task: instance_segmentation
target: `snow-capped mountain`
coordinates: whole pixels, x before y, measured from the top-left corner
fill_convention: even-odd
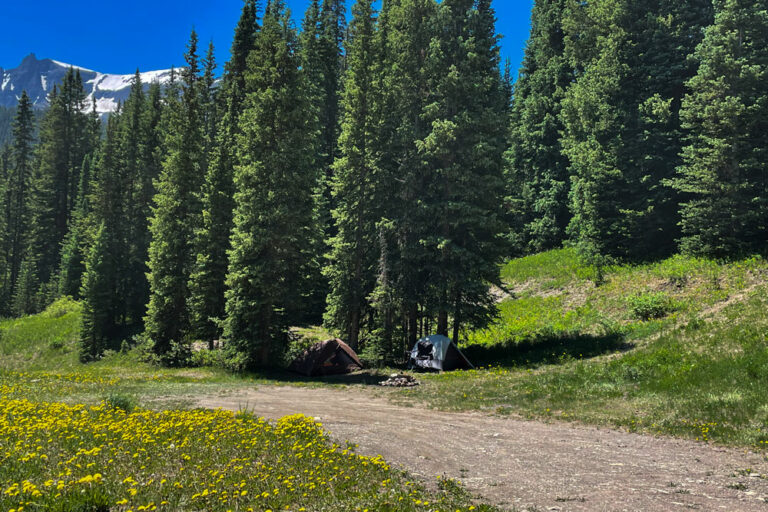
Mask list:
[[[17,68],[8,70],[0,69],[0,106],[15,107],[22,91],[26,90],[36,108],[45,108],[48,104],[48,96],[54,85],[62,82],[69,68],[72,67],[80,71],[86,92],[89,96],[88,103],[95,99],[97,111],[102,115],[115,111],[119,102],[125,101],[128,97],[134,75],[120,75],[106,74],[49,59],[38,60],[34,54],[29,54]],[[152,82],[167,83],[170,77],[170,70],[161,70],[141,73],[141,78],[146,89]]]

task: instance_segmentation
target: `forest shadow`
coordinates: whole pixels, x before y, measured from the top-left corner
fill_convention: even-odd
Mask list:
[[[385,375],[374,369],[366,369],[364,370],[348,374],[317,376],[306,376],[286,370],[263,370],[250,376],[257,379],[267,379],[274,382],[289,384],[308,384],[317,383],[342,386],[353,385],[376,386],[390,377]]]
[[[490,346],[480,345],[473,345],[461,347],[462,352],[476,366],[527,367],[531,368],[543,365],[556,364],[571,360],[589,359],[606,354],[620,352],[627,352],[636,346],[632,343],[626,342],[625,337],[622,333],[614,332],[598,336],[589,334],[569,333],[536,337],[523,341]]]

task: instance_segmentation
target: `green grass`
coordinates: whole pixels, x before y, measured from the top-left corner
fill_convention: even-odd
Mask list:
[[[768,441],[768,398],[764,392],[768,383],[768,324],[766,287],[747,300],[727,307],[716,318],[683,323],[666,331],[657,339],[625,353],[618,352],[615,357],[588,359],[562,355],[535,368],[495,367],[473,371],[421,376],[425,384],[418,389],[401,392],[401,398],[425,400],[435,407],[454,410],[492,410],[503,414],[516,413],[532,418],[557,418],[627,428],[631,430],[668,434],[719,443],[765,448]]]
[[[378,390],[379,394],[407,404],[419,402],[444,410],[474,410],[553,421],[573,421],[757,449],[768,449],[768,314],[768,264],[759,257],[726,263],[680,256],[653,264],[606,268],[602,284],[596,287],[594,269],[581,264],[574,251],[565,249],[511,261],[501,271],[510,295],[500,303],[500,317],[490,328],[470,333],[462,348],[471,360],[484,367],[471,371],[418,375],[423,385],[406,390]],[[315,381],[278,371],[240,376],[212,368],[160,369],[141,362],[136,352],[112,353],[97,363],[82,366],[77,360],[78,304],[65,300],[39,316],[0,322],[0,390],[3,399],[100,407],[107,402],[134,415],[188,406],[196,395],[234,392],[255,385],[345,386],[376,383],[381,372]],[[406,483],[409,477],[393,475],[394,494],[416,492],[417,500],[429,500],[426,492]],[[384,508],[370,492],[372,480],[360,481],[358,503]],[[321,329],[296,331],[297,347],[329,336]],[[462,507],[461,492],[430,497]],[[204,473],[227,463],[211,459],[197,463]],[[194,493],[175,493],[177,504],[205,488],[201,480]],[[114,483],[109,499],[120,500],[120,487]],[[150,489],[144,498],[152,502],[161,498]],[[317,503],[331,504],[322,495]],[[137,468],[125,465],[124,473]],[[7,477],[0,485],[12,485]],[[233,417],[220,422],[240,421]]]
[[[353,446],[336,446],[314,420],[297,416],[270,423],[255,417],[247,410],[235,413],[187,408],[197,396],[231,392],[258,384],[323,385],[281,373],[258,375],[236,375],[212,368],[162,369],[143,363],[136,352],[110,353],[101,361],[83,366],[77,359],[77,344],[80,308],[74,301],[61,300],[39,315],[0,323],[0,510],[107,511],[169,510],[314,511],[346,510],[407,511],[493,511],[493,507],[472,504],[473,500],[459,484],[446,480],[433,491],[380,459],[355,455]]]
[[[574,251],[566,249],[515,260],[506,265],[501,273],[515,295],[500,304],[500,319],[488,329],[472,333],[462,348],[470,359],[486,367],[476,371],[421,375],[423,387],[394,393],[402,401],[421,400],[436,408],[452,410],[482,410],[534,418],[571,420],[755,448],[768,448],[768,396],[764,391],[768,382],[768,283],[768,264],[759,257],[729,263],[679,256],[654,264],[612,267],[606,271],[604,284],[595,287],[592,270],[580,264]]]
[[[77,359],[76,341],[79,333],[81,308],[80,304],[70,299],[62,299],[38,315],[16,319],[0,321],[0,369],[11,369],[15,370],[35,368],[43,369],[56,368],[72,368],[78,366]]]
[[[334,445],[316,421],[297,414],[271,424],[248,413],[206,410],[153,412],[144,410],[127,411],[106,403],[93,407],[38,402],[0,397],[0,507],[1,511],[42,510],[63,512],[154,511],[202,510],[209,511],[324,511],[339,510],[416,511],[493,510],[487,506],[472,507],[470,498],[446,486],[442,492],[431,493],[379,458],[356,455],[353,446]]]

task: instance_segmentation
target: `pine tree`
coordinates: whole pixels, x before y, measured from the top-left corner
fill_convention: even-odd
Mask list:
[[[215,58],[215,50],[212,40],[209,44],[206,55],[202,61],[204,66],[203,73],[200,82],[200,99],[203,129],[205,141],[205,155],[211,155],[213,146],[216,141],[216,132],[219,119],[218,106],[217,90],[215,86],[215,71],[217,66]]]
[[[13,293],[11,311],[15,317],[21,317],[27,315],[38,313],[41,308],[37,301],[37,295],[39,287],[39,283],[36,277],[37,273],[33,262],[25,259],[21,263],[16,287]]]
[[[91,215],[90,200],[93,160],[93,156],[85,156],[80,174],[80,182],[78,190],[77,206],[71,222],[69,231],[62,245],[59,273],[58,296],[68,296],[79,299],[82,282],[82,277],[85,270],[85,260],[89,250],[94,230],[91,226],[93,219]]]
[[[490,284],[498,281],[498,266],[506,249],[502,241],[505,229],[502,222],[503,158],[506,141],[506,99],[499,71],[500,58],[495,25],[495,14],[488,1],[458,0],[442,0],[436,20],[439,32],[432,42],[426,66],[429,78],[429,95],[423,118],[431,125],[429,132],[417,145],[428,170],[423,201],[429,223],[424,243],[430,256],[426,270],[429,276],[427,297],[431,298],[437,314],[437,334],[448,335],[449,318],[453,319],[453,338],[458,339],[462,323],[482,328],[494,316],[495,308],[489,289]]]
[[[84,157],[92,152],[97,142],[95,132],[98,126],[91,115],[86,112],[86,97],[79,71],[69,69],[60,89],[54,87],[49,99],[50,106],[42,120],[40,129],[39,162],[33,181],[32,208],[33,226],[28,246],[32,252],[31,257],[35,261],[39,280],[45,289],[41,291],[43,300],[48,300],[52,289],[57,289],[58,282],[54,278],[60,259],[61,245],[69,230],[69,223],[75,208],[80,180],[79,175]]]
[[[79,300],[79,295],[82,277],[85,270],[85,263],[83,253],[84,245],[84,236],[81,223],[75,222],[70,230],[63,243],[61,253],[61,260],[59,275],[58,296],[69,296]]]
[[[325,269],[330,285],[325,323],[345,333],[345,340],[353,349],[357,349],[360,331],[366,318],[370,318],[371,305],[368,298],[375,290],[379,254],[377,225],[383,216],[382,205],[386,203],[378,180],[381,176],[377,168],[376,142],[375,137],[377,124],[375,102],[378,94],[375,75],[380,57],[375,39],[375,16],[371,0],[358,0],[352,8],[353,18],[351,23],[347,55],[348,68],[344,82],[344,94],[342,100],[342,126],[339,146],[341,155],[334,164],[332,186],[335,209],[333,213],[337,232],[330,242],[332,247],[329,266]]]
[[[149,300],[149,283],[147,279],[149,252],[151,237],[149,226],[149,220],[152,215],[152,207],[155,190],[154,182],[160,176],[163,158],[163,135],[161,131],[163,108],[161,88],[159,83],[152,83],[146,95],[140,125],[141,140],[139,147],[137,174],[132,192],[132,220],[130,226],[128,254],[129,269],[124,279],[130,283],[126,298],[126,313],[132,324],[136,324],[142,322],[146,313],[146,307]]]
[[[80,361],[85,362],[96,360],[100,358],[115,333],[117,313],[115,305],[118,301],[118,296],[115,292],[115,283],[117,275],[114,257],[117,253],[117,248],[113,246],[114,237],[108,230],[106,225],[102,223],[97,232],[93,244],[88,255],[81,293],[83,298],[83,306],[80,339]]]
[[[702,30],[711,20],[711,3],[707,0],[685,3],[662,1],[629,2],[625,0],[612,0],[601,3],[571,3],[566,22],[566,51],[578,76],[563,100],[564,150],[570,161],[574,177],[571,199],[574,217],[570,227],[572,235],[585,254],[601,259],[607,257],[639,259],[665,255],[673,251],[678,221],[674,213],[677,199],[665,182],[673,175],[681,145],[678,114],[686,81],[695,71],[687,58],[701,39]]]
[[[31,102],[26,92],[22,90],[13,127],[13,141],[10,172],[7,178],[5,224],[5,238],[7,273],[5,287],[8,291],[9,297],[13,294],[26,248],[29,229],[30,199],[30,191],[34,158],[34,116]]]
[[[205,169],[204,160],[204,140],[199,89],[199,62],[197,54],[197,35],[193,30],[185,57],[188,66],[182,72],[181,99],[176,108],[166,144],[168,155],[163,164],[163,170],[157,184],[157,191],[151,224],[152,241],[149,250],[149,269],[150,297],[145,324],[147,338],[152,341],[155,353],[162,357],[170,351],[173,343],[184,343],[189,329],[189,317],[187,307],[189,296],[189,280],[194,260],[193,247],[194,228],[198,225],[201,170]]]
[[[343,45],[345,40],[346,24],[345,15],[346,9],[344,0],[324,0],[321,8],[318,24],[318,30],[317,51],[319,60],[318,64],[322,81],[319,88],[320,100],[318,112],[320,131],[320,151],[323,156],[322,167],[327,171],[326,181],[330,180],[330,172],[337,153],[337,143],[339,136],[339,106],[341,90],[341,84],[345,66]]]
[[[380,125],[378,133],[383,179],[389,199],[383,221],[388,233],[383,239],[389,240],[392,246],[381,249],[388,254],[389,269],[386,290],[378,294],[396,298],[394,303],[388,303],[389,307],[401,310],[405,319],[406,345],[414,346],[419,334],[419,308],[426,296],[428,279],[425,272],[429,258],[422,243],[429,235],[429,219],[420,199],[425,193],[427,172],[417,151],[415,142],[426,137],[429,128],[422,120],[428,89],[428,85],[425,63],[432,38],[433,17],[437,7],[435,0],[389,0],[383,4],[380,25],[382,37],[383,64],[382,68]],[[393,311],[382,311],[382,316],[394,315]]]
[[[133,325],[139,324],[144,317],[146,304],[149,297],[148,283],[146,278],[149,241],[148,219],[151,215],[151,202],[154,191],[153,181],[159,176],[161,163],[159,124],[161,116],[161,96],[159,84],[150,85],[149,94],[145,94],[140,75],[137,70],[129,97],[124,105],[120,124],[118,128],[120,180],[124,185],[121,197],[114,199],[124,205],[125,229],[121,229],[117,226],[107,226],[125,239],[122,243],[126,253],[118,259],[119,290],[125,305],[123,316],[126,322]]]
[[[68,162],[66,145],[68,140],[62,136],[66,131],[66,105],[55,85],[49,97],[49,108],[41,121],[38,154],[39,163],[34,170],[31,191],[31,205],[32,223],[28,243],[29,251],[28,258],[36,262],[36,271],[40,272],[39,280],[45,283],[49,280],[59,260],[59,245],[66,233],[66,207],[61,205],[62,199],[66,200],[67,183],[62,183],[61,174],[66,175]]]
[[[514,97],[510,135],[511,143],[507,158],[508,201],[514,229],[513,235],[519,252],[539,252],[560,246],[566,237],[566,229],[570,219],[568,204],[569,176],[568,172],[569,162],[562,152],[560,134],[563,128],[560,118],[561,102],[573,77],[571,65],[565,55],[565,36],[563,30],[563,17],[566,13],[567,0],[539,0],[534,4],[531,20],[531,34],[527,44],[522,68],[513,93]]]
[[[768,93],[765,86],[765,70],[768,65],[768,13],[763,2],[731,0],[715,0],[715,23],[707,29],[703,44],[699,46],[694,56],[695,61],[700,64],[698,74],[689,81],[690,93],[685,99],[681,115],[688,136],[677,178],[673,182],[674,187],[687,197],[681,208],[683,234],[682,249],[691,253],[722,257],[765,251],[768,234],[768,189],[766,185],[765,163],[768,158]]]
[[[228,266],[227,252],[230,246],[234,188],[233,181],[236,137],[240,132],[239,121],[244,99],[247,56],[254,48],[258,27],[255,1],[250,1],[245,4],[233,41],[230,60],[226,65],[221,91],[224,114],[219,125],[210,165],[203,188],[202,203],[202,224],[196,235],[195,244],[196,260],[190,283],[190,313],[194,337],[207,341],[212,349],[214,340],[220,337],[221,331],[220,323],[225,318],[225,283]]]
[[[316,191],[315,236],[312,243],[314,252],[313,261],[308,269],[306,297],[306,307],[298,321],[302,322],[315,323],[321,319],[326,300],[328,283],[322,271],[327,250],[326,239],[331,237],[337,232],[330,212],[335,207],[331,189],[334,161],[339,156],[338,141],[340,130],[340,100],[345,63],[344,41],[346,37],[345,2],[338,0],[313,0],[308,7],[304,17],[302,33],[300,37],[302,68],[306,74],[312,108],[317,118],[318,143],[316,147],[316,157],[320,174]]]
[[[229,262],[225,336],[233,364],[249,368],[268,364],[283,350],[290,316],[301,309],[300,294],[305,269],[307,265],[313,210],[312,193],[316,180],[311,146],[314,120],[306,118],[309,107],[305,81],[296,50],[297,42],[283,1],[273,0],[267,6],[261,31],[248,61],[246,108],[240,119],[242,134],[237,137],[240,164],[236,167],[234,227]]]

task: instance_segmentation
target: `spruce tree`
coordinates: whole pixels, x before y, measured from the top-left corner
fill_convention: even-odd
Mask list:
[[[99,359],[115,333],[117,313],[115,305],[119,302],[119,297],[115,292],[115,282],[118,278],[114,258],[117,254],[118,248],[113,246],[114,236],[109,231],[106,225],[103,221],[96,233],[93,244],[87,258],[81,293],[83,298],[83,306],[80,337],[80,359],[83,363]]]
[[[768,65],[768,14],[763,3],[754,1],[715,0],[715,23],[707,29],[705,38],[693,57],[700,65],[698,74],[687,83],[691,93],[685,98],[681,116],[688,135],[682,163],[672,185],[686,197],[681,207],[683,235],[681,246],[685,252],[720,257],[728,257],[765,251],[768,234],[768,194],[765,166],[768,156],[768,93],[765,86],[765,71]]]
[[[85,264],[83,252],[84,244],[84,235],[81,223],[75,222],[66,237],[63,243],[61,253],[61,261],[59,275],[58,296],[68,296],[79,300],[79,295],[82,277],[85,270]]]
[[[568,204],[569,178],[569,163],[562,151],[560,136],[563,127],[560,118],[561,102],[573,77],[571,65],[565,55],[565,35],[563,29],[563,18],[566,13],[567,0],[539,0],[534,5],[531,18],[531,34],[526,46],[523,64],[513,92],[514,99],[511,119],[510,148],[507,154],[507,170],[508,202],[517,252],[539,252],[560,246],[566,238],[566,229],[570,219]]]
[[[71,222],[69,231],[62,245],[59,273],[59,286],[58,295],[80,298],[80,290],[82,283],[82,277],[85,270],[85,260],[89,250],[94,230],[91,226],[93,220],[90,207],[90,193],[92,176],[93,156],[85,156],[80,174],[80,183],[78,193],[77,206]]]
[[[315,323],[320,320],[327,296],[328,283],[322,272],[327,245],[326,240],[337,232],[330,211],[335,207],[331,189],[334,162],[338,155],[338,141],[340,130],[340,99],[345,63],[344,43],[346,35],[345,2],[337,0],[312,0],[305,14],[300,42],[303,69],[306,75],[312,108],[317,117],[318,142],[315,146],[320,175],[316,191],[315,236],[312,243],[314,253],[312,265],[308,269],[306,297],[307,306],[297,321]]]
[[[369,297],[375,289],[379,254],[377,225],[383,216],[382,205],[387,201],[382,195],[376,150],[376,130],[377,124],[375,103],[378,95],[375,75],[380,56],[375,42],[375,17],[371,0],[358,0],[353,7],[347,55],[348,67],[344,82],[344,93],[342,99],[342,127],[339,141],[340,157],[335,161],[331,183],[335,208],[333,213],[337,234],[330,241],[332,247],[329,265],[326,270],[330,285],[325,323],[345,333],[345,340],[353,349],[357,349],[360,332],[366,319],[370,318],[371,307]]]
[[[320,100],[318,107],[318,117],[321,134],[320,139],[320,151],[323,156],[322,166],[328,174],[326,178],[330,179],[331,168],[337,153],[337,143],[339,136],[339,106],[341,90],[341,84],[345,66],[343,47],[346,33],[345,2],[341,0],[324,0],[319,16],[317,49],[321,79],[321,83],[319,88]]]
[[[166,143],[168,155],[163,163],[163,169],[157,183],[157,191],[151,224],[152,241],[149,250],[149,269],[150,297],[145,324],[147,338],[153,343],[155,353],[162,358],[171,350],[173,343],[184,343],[189,332],[189,316],[187,306],[189,295],[189,281],[194,260],[193,245],[194,228],[198,225],[200,208],[199,203],[200,183],[204,166],[204,140],[199,89],[199,62],[197,52],[197,35],[193,30],[185,57],[187,65],[182,72],[181,100],[173,105],[176,109]]]
[[[395,302],[389,302],[388,308],[398,309],[403,313],[407,344],[413,347],[419,335],[420,306],[427,295],[428,281],[426,274],[429,257],[422,242],[429,236],[429,222],[428,213],[420,199],[425,193],[428,173],[417,150],[415,142],[426,138],[429,128],[422,118],[428,92],[428,82],[425,64],[433,34],[433,18],[438,4],[433,0],[390,0],[383,5],[381,20],[383,62],[381,82],[381,112],[378,132],[383,180],[386,185],[389,199],[383,221],[387,232],[382,239],[390,241],[391,246],[382,248],[390,267],[386,287],[378,295],[394,297]],[[382,316],[388,316],[392,311],[382,311]]]
[[[423,200],[429,234],[422,240],[430,256],[428,260],[428,296],[432,299],[437,318],[437,334],[449,335],[449,319],[453,320],[453,337],[457,340],[463,323],[482,328],[492,317],[496,310],[489,289],[490,284],[498,281],[498,266],[506,249],[503,242],[504,225],[502,221],[503,159],[506,141],[506,100],[499,72],[500,57],[495,26],[495,14],[488,1],[458,0],[442,0],[435,20],[439,31],[432,42],[426,66],[429,78],[429,94],[423,117],[430,125],[429,133],[416,144],[429,172],[426,178]]]
[[[253,50],[258,29],[256,6],[253,0],[245,3],[235,34],[231,51],[231,59],[225,66],[225,73],[221,86],[223,116],[219,124],[210,164],[203,187],[201,228],[196,232],[195,244],[196,260],[190,283],[190,311],[193,333],[196,338],[208,341],[212,349],[214,340],[220,337],[221,331],[220,325],[225,316],[225,283],[228,266],[227,252],[230,246],[234,192],[233,177],[236,158],[235,149],[236,138],[240,131],[239,121],[244,99],[247,56]]]
[[[128,273],[125,277],[130,284],[126,298],[126,313],[132,324],[136,324],[142,322],[146,313],[146,308],[149,298],[149,283],[147,279],[149,252],[151,237],[149,226],[149,220],[152,215],[152,207],[155,190],[154,182],[160,176],[163,158],[163,135],[160,130],[164,108],[160,83],[151,83],[145,99],[140,126],[141,140],[139,147],[139,163],[132,193],[132,219],[129,237]]]
[[[97,143],[96,134],[98,124],[86,110],[86,96],[79,72],[69,68],[60,89],[55,86],[49,98],[50,106],[41,122],[38,161],[32,188],[32,205],[33,225],[28,244],[32,258],[36,263],[39,281],[45,289],[41,290],[41,300],[49,300],[53,289],[58,288],[55,274],[59,264],[61,245],[69,230],[69,224],[75,209],[80,180],[79,175],[84,157],[92,152]]]
[[[36,276],[37,272],[33,261],[24,259],[21,264],[16,286],[12,296],[11,313],[16,317],[21,317],[27,315],[38,313],[41,308],[37,301],[37,296],[39,287],[39,283]]]
[[[237,137],[239,162],[236,167],[234,224],[227,282],[225,340],[234,365],[250,368],[269,364],[283,350],[291,315],[301,310],[300,296],[309,255],[313,208],[312,191],[316,182],[312,148],[314,120],[308,118],[309,105],[305,80],[296,51],[296,35],[282,1],[274,0],[268,4],[255,48],[249,56],[246,80],[248,93],[245,110],[240,119],[241,134]]]
[[[215,86],[215,73],[217,65],[215,58],[215,48],[212,41],[209,44],[206,55],[202,60],[203,66],[203,72],[200,81],[200,99],[202,120],[205,143],[205,155],[211,155],[216,140],[216,133],[219,119],[218,106],[217,89]]]
[[[10,165],[10,172],[7,178],[6,196],[5,243],[6,249],[7,275],[6,287],[12,296],[25,254],[29,232],[30,196],[30,190],[33,171],[34,153],[34,116],[31,102],[25,90],[19,100],[13,127],[13,142]]]
[[[63,136],[66,132],[66,104],[55,85],[49,97],[49,107],[41,122],[40,131],[40,141],[38,149],[38,164],[34,170],[31,191],[31,203],[32,224],[28,241],[29,253],[26,257],[36,262],[36,271],[40,273],[38,277],[41,282],[48,282],[59,260],[59,250],[60,244],[66,234],[66,193],[69,184],[66,180],[62,183],[62,174],[66,177],[68,161],[67,139]]]
[[[562,143],[574,176],[571,201],[574,216],[569,230],[585,255],[600,259],[607,258],[641,259],[668,254],[674,249],[678,221],[675,214],[677,198],[665,183],[674,173],[682,143],[678,115],[686,81],[696,71],[688,57],[701,39],[704,27],[711,22],[711,2],[704,0],[692,2],[610,0],[600,3],[571,2],[566,20],[566,51],[578,76],[563,100],[562,117],[565,129]]]

